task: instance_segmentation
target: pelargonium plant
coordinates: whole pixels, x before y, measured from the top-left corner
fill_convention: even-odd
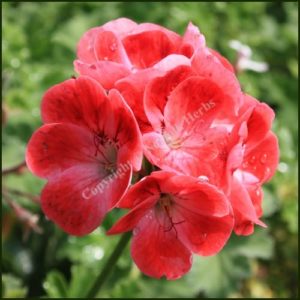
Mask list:
[[[233,232],[238,235],[251,235],[256,225],[265,227],[262,217],[263,184],[271,179],[277,167],[279,153],[277,136],[271,131],[274,113],[271,107],[242,92],[234,69],[227,59],[214,50],[206,46],[205,38],[193,24],[189,24],[183,36],[158,25],[149,23],[138,24],[126,18],[121,18],[88,30],[79,41],[74,66],[79,76],[53,86],[44,95],[41,105],[42,125],[32,136],[27,147],[26,160],[29,168],[35,175],[48,180],[41,194],[41,207],[46,216],[66,232],[72,235],[81,236],[88,234],[100,226],[106,214],[115,208],[128,209],[127,213],[108,230],[108,235],[132,231],[131,256],[140,270],[147,275],[158,278],[177,279],[189,271],[192,265],[192,254],[204,256],[214,255],[221,251]]]

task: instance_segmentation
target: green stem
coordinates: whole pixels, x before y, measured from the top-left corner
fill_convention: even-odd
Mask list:
[[[101,289],[102,286],[105,282],[113,268],[116,264],[118,260],[118,259],[122,253],[130,239],[132,233],[128,232],[124,234],[123,234],[118,243],[105,264],[101,272],[96,279],[92,287],[88,293],[86,298],[95,298]]]

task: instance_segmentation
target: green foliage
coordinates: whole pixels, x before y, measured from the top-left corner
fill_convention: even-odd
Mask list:
[[[27,142],[34,130],[41,124],[39,108],[42,95],[50,86],[71,77],[74,73],[72,62],[75,57],[76,45],[81,35],[88,29],[121,16],[132,18],[136,21],[158,23],[182,34],[190,20],[205,34],[209,46],[218,50],[232,62],[236,60],[236,52],[229,47],[229,41],[235,39],[250,46],[253,52],[253,59],[267,62],[270,70],[264,73],[244,72],[238,75],[244,91],[272,106],[276,112],[276,120],[273,128],[279,139],[281,154],[277,175],[264,187],[264,222],[268,225],[268,229],[255,228],[255,234],[249,237],[232,236],[228,244],[217,256],[205,258],[194,257],[194,264],[191,272],[177,281],[155,280],[142,275],[131,260],[128,246],[116,267],[98,296],[105,297],[271,297],[297,298],[297,247],[298,221],[297,184],[298,130],[297,124],[298,90],[298,59],[297,55],[298,39],[298,3],[270,2],[242,3],[224,2],[91,2],[73,3],[69,2],[21,3],[2,3],[2,47],[2,75],[4,122],[2,133],[3,168],[14,166],[23,160]],[[43,297],[60,298],[85,296],[95,277],[100,271],[119,238],[105,236],[105,231],[121,213],[117,211],[109,214],[104,223],[104,227],[83,238],[67,236],[46,219],[41,212],[39,205],[24,196],[11,194],[13,200],[31,213],[39,216],[39,225],[43,230],[42,234],[32,231],[24,240],[25,224],[20,221],[5,201],[2,206],[3,227],[2,298],[21,297]],[[3,185],[7,190],[16,189],[38,196],[45,182],[26,172],[19,174],[13,174],[3,178]]]
[[[16,277],[9,274],[3,274],[2,277],[2,297],[5,298],[24,298],[27,292],[27,288],[22,286],[22,282],[21,279],[17,278]]]

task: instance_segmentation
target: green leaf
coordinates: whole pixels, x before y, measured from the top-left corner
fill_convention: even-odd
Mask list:
[[[194,265],[189,277],[198,288],[200,291],[204,292],[207,297],[221,297],[228,296],[228,294],[238,289],[241,283],[241,280],[247,278],[251,275],[250,265],[249,261],[246,257],[236,256],[228,251],[223,250],[222,252],[214,256],[205,258],[201,257],[195,257]]]
[[[272,238],[268,233],[266,229],[261,228],[255,225],[255,231],[253,235],[247,236],[239,236],[233,235],[230,240],[227,246],[226,245],[226,250],[232,254],[239,256],[244,256],[250,258],[255,258],[270,259],[273,254],[274,242]]]
[[[67,297],[68,292],[68,288],[67,283],[64,277],[60,272],[53,270],[48,273],[45,281],[43,285],[43,286],[48,296],[52,298],[62,298]]]
[[[280,207],[278,198],[277,198],[275,194],[265,187],[263,189],[264,195],[262,203],[263,215],[263,217],[269,217],[279,210]]]
[[[3,286],[2,294],[3,298],[25,298],[25,297],[27,293],[27,288],[23,286],[22,280],[10,274],[3,274],[2,277],[2,288]]]
[[[73,265],[71,269],[71,275],[72,273],[71,281],[69,286],[68,297],[72,298],[73,297],[80,298],[85,297],[87,293],[91,287],[94,279],[100,270],[95,271],[95,269],[90,267],[90,268],[83,265]]]
[[[290,199],[283,207],[282,213],[283,219],[287,222],[290,232],[297,234],[298,230],[298,202],[294,199]]]
[[[77,264],[82,264],[94,267],[101,266],[104,255],[109,254],[114,245],[117,238],[111,237],[107,237],[102,229],[103,228],[97,228],[95,231],[88,235],[81,237],[69,236],[67,239],[67,243],[64,243],[58,251],[57,256],[60,260],[66,258]]]

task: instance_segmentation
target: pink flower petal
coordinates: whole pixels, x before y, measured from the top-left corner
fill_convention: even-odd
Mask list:
[[[235,221],[234,230],[236,234],[241,235],[248,235],[253,233],[253,224],[257,224],[262,226],[266,225],[260,221],[257,216],[255,208],[247,191],[243,185],[237,179],[233,178],[231,188],[231,192],[230,196],[229,196],[234,213]]]
[[[219,113],[224,111],[223,108],[227,109],[229,108],[225,103],[227,99],[223,92],[215,83],[210,80],[199,77],[190,77],[182,82],[173,90],[165,107],[164,112],[166,127],[172,127],[178,132],[184,131],[189,129],[197,124],[198,129],[201,124],[203,129],[208,128]]]
[[[205,37],[200,33],[199,29],[190,22],[188,25],[183,37],[181,46],[180,47],[180,53],[181,53],[187,57],[191,58],[193,56],[194,52],[205,47]]]
[[[167,103],[170,95],[174,88],[181,82],[187,78],[192,74],[190,67],[185,65],[181,65],[176,67],[168,72],[163,76],[158,77],[152,80],[147,86],[145,90],[144,99],[144,105],[146,114],[154,130],[159,131],[161,130],[162,124],[164,121],[164,110]]]
[[[274,174],[276,170],[279,160],[279,149],[278,140],[275,134],[270,131],[269,132],[264,139],[248,152],[246,154],[242,168],[242,170],[246,171],[255,175],[259,179],[261,183],[268,181]]]
[[[218,85],[228,97],[227,106],[232,107],[234,106],[234,110],[232,109],[226,110],[226,115],[229,116],[235,115],[238,110],[241,106],[243,102],[242,92],[237,78],[235,77],[234,73],[229,70],[221,64],[217,57],[211,54],[206,51],[197,51],[194,56],[192,60],[192,65],[196,73],[203,77],[211,79],[214,83]]]
[[[157,30],[150,31],[143,31],[139,33],[131,34],[123,39],[123,43],[129,58],[131,62],[135,67],[140,68],[146,68],[152,66],[162,59],[170,54],[174,53],[176,46],[168,36],[168,35],[161,31]]]
[[[173,231],[165,231],[158,222],[153,222],[153,219],[144,217],[139,223],[137,228],[135,229],[131,247],[131,254],[134,261],[142,272],[151,277],[160,278],[163,276],[170,280],[178,279],[179,278],[190,270],[192,263],[192,257],[191,253],[182,243],[177,237]]]
[[[122,64],[117,63],[110,61],[98,61],[91,64],[85,63],[79,60],[74,60],[74,66],[77,73],[88,76],[94,79],[99,83],[106,89],[110,89],[114,87],[115,82],[129,75],[131,71],[127,67]]]
[[[51,178],[43,190],[41,197],[41,202],[42,208],[47,217],[52,220],[68,233],[74,235],[82,236],[91,232],[98,227],[101,223],[105,214],[114,206],[126,190],[130,182],[131,176],[131,168],[121,177],[111,180],[107,177],[101,177],[96,165],[92,166],[80,165],[56,174],[56,176]]]
[[[107,61],[111,61],[122,64],[127,67],[131,69],[131,64],[128,58],[125,50],[122,43],[121,42],[117,35],[110,31],[105,31],[98,33],[94,43],[94,52],[95,50],[96,59],[99,61],[103,60]]]
[[[58,173],[75,165],[84,164],[88,166],[95,165],[99,165],[99,177],[101,173],[101,160],[105,160],[102,155],[95,155],[96,149],[94,145],[94,137],[92,133],[84,128],[71,124],[47,124],[38,129],[31,138],[28,144],[26,154],[26,162],[29,169],[36,175],[43,178],[49,178],[54,176]]]
[[[96,111],[101,110],[101,107],[107,98],[105,92],[101,86],[96,82],[94,80],[87,77],[79,77],[81,78],[67,80],[48,89],[43,98],[41,108],[42,114],[42,118],[45,123],[66,122],[86,126],[90,128],[95,128],[97,122],[96,115]]]
[[[207,256],[214,255],[221,251],[224,246],[228,240],[231,234],[234,221],[233,217],[229,215],[220,218],[216,218],[207,216],[202,216],[195,213],[190,210],[184,209],[180,209],[178,213],[184,218],[185,222],[176,227],[181,240],[191,251],[199,255],[203,256]]]

